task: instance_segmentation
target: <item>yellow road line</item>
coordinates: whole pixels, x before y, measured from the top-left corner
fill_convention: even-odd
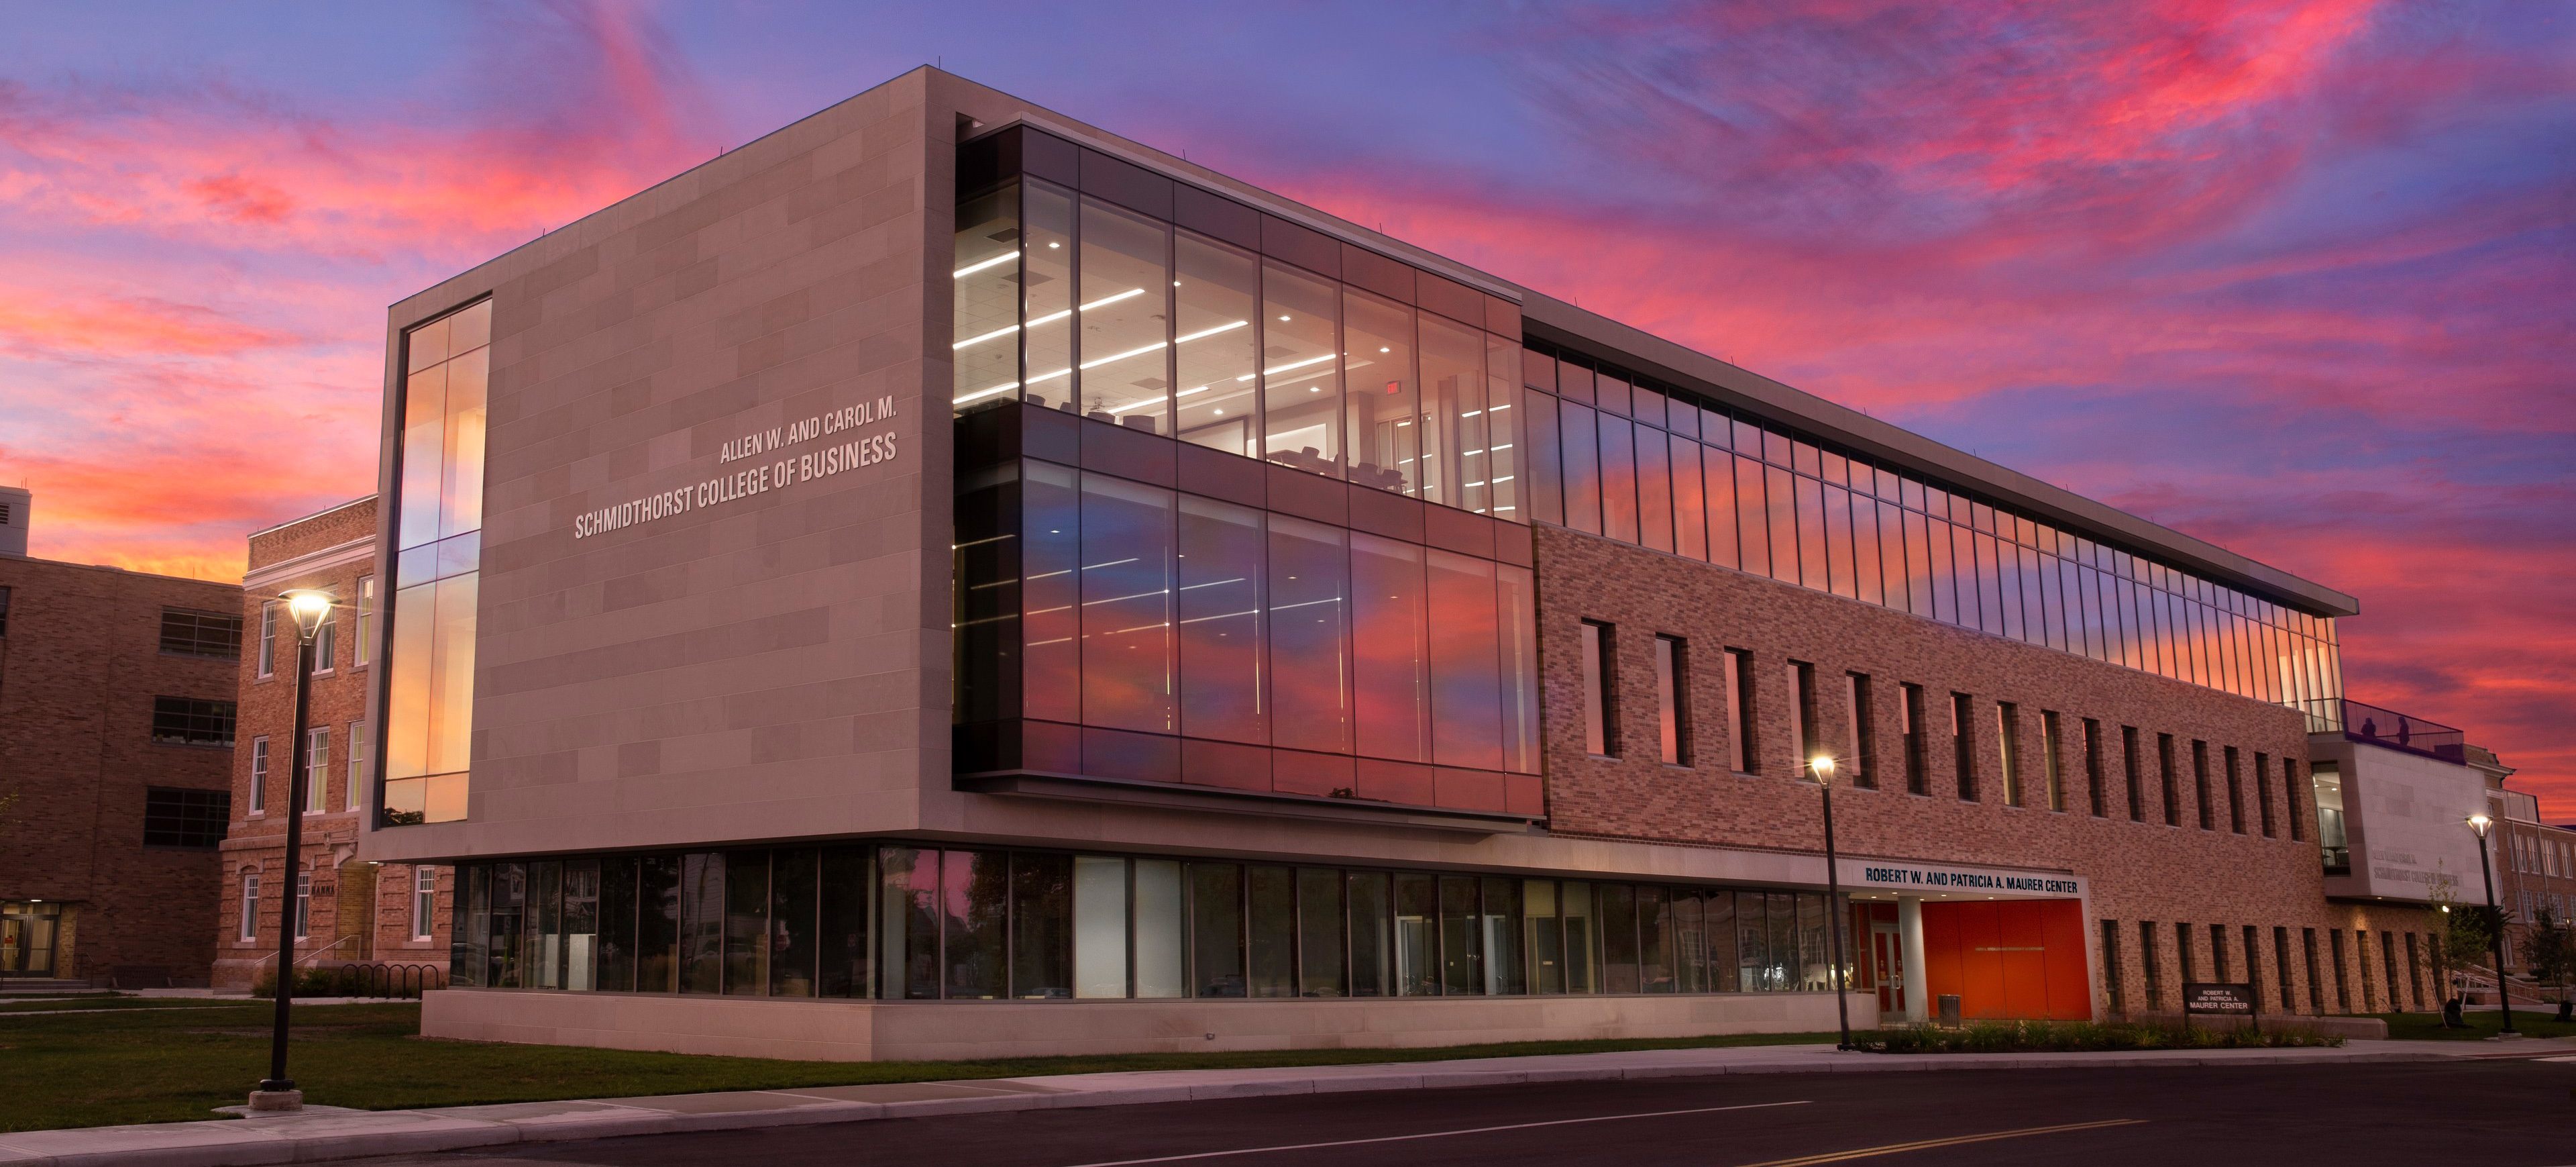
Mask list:
[[[2121,1119],[2028,1128],[1895,1144],[1750,1164],[1744,1167],[1803,1167],[1935,1148],[2038,1135],[2142,1124],[2147,1120]]]

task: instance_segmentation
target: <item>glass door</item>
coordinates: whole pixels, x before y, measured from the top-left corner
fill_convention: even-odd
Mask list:
[[[0,903],[0,976],[51,977],[54,973],[54,953],[59,909],[58,905],[24,902]]]

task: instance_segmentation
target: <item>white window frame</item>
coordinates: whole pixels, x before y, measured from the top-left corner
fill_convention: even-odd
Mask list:
[[[347,780],[346,785],[348,805],[355,805],[362,792],[366,789],[367,768],[372,760],[365,740],[367,721],[357,720],[348,723],[345,748]]]
[[[366,667],[370,660],[372,627],[375,614],[375,576],[369,575],[358,578],[356,589],[357,600],[353,624],[353,641],[350,655],[353,669]]]
[[[312,886],[312,871],[307,869],[297,873],[294,912],[294,939],[300,941],[310,938]]]
[[[265,816],[270,756],[268,738],[264,735],[252,738],[250,765],[250,783],[247,816]]]
[[[237,939],[242,942],[253,942],[257,937],[258,905],[261,879],[257,871],[243,873],[238,918]]]
[[[433,939],[436,913],[436,890],[437,868],[425,864],[414,867],[413,912],[412,940],[427,941]]]
[[[308,728],[305,780],[307,785],[305,814],[323,813],[328,810],[327,781],[329,766],[329,748],[330,726],[314,726]]]
[[[315,675],[334,672],[336,664],[336,613],[327,612],[317,627],[314,642]]]
[[[263,602],[261,609],[259,639],[256,657],[256,676],[261,679],[273,678],[275,662],[276,612],[274,603]]]

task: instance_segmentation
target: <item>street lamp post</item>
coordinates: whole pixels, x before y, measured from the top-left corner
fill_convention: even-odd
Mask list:
[[[2501,1034],[2516,1034],[2506,980],[2502,914],[2496,900],[2488,849],[2488,835],[2492,820],[2484,812],[2470,815],[2467,822],[2479,840],[2482,877],[2484,881],[2491,933],[2492,952],[2501,1014]]]
[[[1840,895],[1831,801],[1831,781],[1835,761],[1828,755],[1819,755],[1809,763],[1821,791],[1825,848],[1828,872],[1830,918],[1828,932],[1832,958],[1831,981],[1836,997],[1839,1033],[1838,1050],[1853,1050],[1848,1017],[1848,1004],[1844,979],[1845,960],[1842,935],[1847,913]]]
[[[252,1110],[300,1110],[301,1094],[287,1074],[287,1051],[294,972],[296,878],[302,843],[301,821],[307,800],[308,743],[307,724],[316,634],[335,606],[328,592],[296,588],[279,597],[294,620],[299,638],[285,838],[285,869],[279,882],[281,901],[270,1069],[251,1099]]]

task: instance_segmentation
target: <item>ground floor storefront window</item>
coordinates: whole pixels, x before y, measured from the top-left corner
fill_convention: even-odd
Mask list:
[[[1829,991],[1832,964],[1825,897],[1812,892],[1154,857],[934,847],[894,843],[536,859],[458,865],[451,980],[457,986],[899,1000],[1342,997]]]

